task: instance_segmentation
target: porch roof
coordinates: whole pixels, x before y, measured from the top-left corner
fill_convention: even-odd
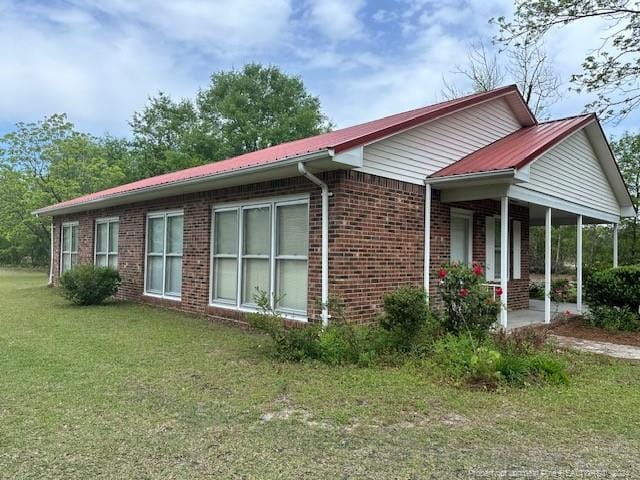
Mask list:
[[[474,152],[433,174],[432,177],[452,177],[458,175],[485,173],[523,168],[543,153],[579,129],[592,122],[596,121],[596,117],[593,113],[538,124],[521,129],[489,145]]]

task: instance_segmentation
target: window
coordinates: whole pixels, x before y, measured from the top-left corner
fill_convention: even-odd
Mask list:
[[[501,252],[501,217],[498,215],[494,216],[486,217],[486,278],[490,281],[499,281],[502,275]],[[508,278],[510,274],[516,279],[521,278],[521,222],[513,220],[511,237],[512,245],[513,265],[510,267],[510,255],[507,256],[507,261],[506,270]]]
[[[117,270],[118,266],[118,244],[119,222],[117,218],[111,219],[101,219],[96,221],[95,246],[95,254],[94,263],[98,266],[107,266]]]
[[[293,314],[306,315],[307,305],[308,227],[308,200],[297,200],[280,201],[215,208],[213,212],[212,255],[212,303],[232,305],[238,308],[255,308],[255,295],[258,290],[266,292],[272,305],[277,301],[276,309]]]
[[[78,250],[78,237],[77,239],[78,222],[72,223],[63,223],[61,233],[61,257],[60,270],[62,274],[70,269],[77,264]]]
[[[501,269],[502,271],[501,260],[501,219],[499,215],[494,218],[494,244],[493,248],[494,268],[494,279],[498,281],[501,277]]]
[[[179,299],[181,295],[182,273],[183,228],[183,211],[174,211],[148,214],[147,221],[146,264],[145,279],[145,293],[173,299]]]
[[[451,241],[450,258],[451,262],[455,262],[461,264],[470,265],[472,261],[472,223],[473,215],[471,211],[451,208]]]

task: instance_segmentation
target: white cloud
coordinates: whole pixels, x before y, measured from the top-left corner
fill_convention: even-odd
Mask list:
[[[351,0],[347,1],[339,0],[312,0],[310,4],[310,18],[313,24],[329,39],[333,41],[339,41],[360,36],[363,30],[363,25],[361,21],[358,17],[359,12],[364,6],[364,0]]]

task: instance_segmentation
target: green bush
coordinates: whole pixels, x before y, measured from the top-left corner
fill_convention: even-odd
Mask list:
[[[98,267],[91,265],[79,265],[61,275],[60,279],[63,295],[74,304],[79,305],[90,305],[99,304],[116,293],[120,285],[121,281],[120,276],[116,270],[106,267]]]
[[[496,321],[501,307],[499,299],[493,298],[493,294],[484,284],[484,273],[481,265],[475,265],[471,268],[458,264],[451,264],[441,268],[439,275],[440,279],[439,287],[444,305],[444,312],[443,324],[446,331],[454,333],[468,332],[476,336],[485,336]]]
[[[588,324],[594,327],[601,328],[611,332],[622,331],[640,331],[640,315],[634,312],[630,311],[628,307],[607,306],[600,305],[598,306],[591,306],[588,313],[584,317]]]
[[[254,298],[260,311],[249,314],[248,319],[251,327],[267,334],[272,338],[275,348],[275,356],[280,360],[300,362],[306,360],[318,360],[330,365],[353,364],[368,366],[372,365],[378,361],[379,357],[389,353],[391,349],[391,334],[378,327],[356,326],[344,322],[342,316],[337,315],[330,325],[323,329],[320,325],[314,324],[286,328],[283,315],[270,307],[266,293],[258,291]]]
[[[607,269],[591,273],[585,280],[585,297],[590,307],[603,306],[626,308],[632,312],[637,312],[640,305],[640,265],[633,265]]]
[[[549,329],[538,326],[529,326],[520,328],[507,332],[501,329],[493,335],[493,340],[497,347],[500,351],[514,355],[527,355],[532,354],[542,349],[546,346],[549,336]]]
[[[545,300],[544,284],[537,282],[531,281],[529,284],[529,298],[541,300]]]
[[[453,381],[476,387],[494,389],[502,385],[518,387],[541,383],[564,384],[569,383],[565,365],[542,350],[536,350],[535,341],[524,348],[526,336],[512,343],[490,338],[489,337],[476,344],[471,336],[449,334],[436,342],[430,359],[440,368],[442,374]]]
[[[414,343],[416,337],[421,330],[427,323],[429,319],[429,309],[426,292],[423,288],[419,287],[403,286],[392,292],[387,294],[383,298],[383,313],[380,318],[380,323],[381,327],[394,335],[397,340],[398,348],[402,350],[409,350]]]

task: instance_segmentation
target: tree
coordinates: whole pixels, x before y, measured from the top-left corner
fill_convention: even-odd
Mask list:
[[[0,253],[0,257],[26,259],[33,264],[47,264],[50,241],[49,221],[32,215],[32,211],[45,206],[122,183],[126,179],[119,158],[108,158],[103,142],[89,135],[77,132],[64,114],[55,114],[37,123],[18,123],[15,130],[7,134],[0,139],[0,200],[0,237],[5,243],[5,251]]]
[[[633,135],[627,132],[619,139],[611,143],[613,150],[616,155],[620,168],[622,174],[632,197],[633,203],[636,209],[640,208],[640,134]],[[633,218],[623,220],[620,237],[621,243],[620,254],[621,252],[621,263],[640,263],[640,224],[638,214]]]
[[[152,99],[143,112],[135,113],[131,124],[133,131],[133,176],[139,178],[215,161],[253,151],[284,142],[314,135],[328,130],[331,126],[321,111],[319,99],[309,94],[298,77],[288,76],[275,66],[266,67],[256,64],[248,64],[241,69],[212,74],[210,86],[199,91],[194,100],[187,99],[176,102],[163,93]]]
[[[471,92],[485,92],[501,86],[505,81],[517,84],[526,102],[536,116],[545,116],[547,109],[558,97],[559,78],[552,67],[550,59],[541,44],[530,40],[510,47],[501,52],[493,52],[488,49],[483,42],[471,46],[467,58],[467,64],[457,67],[452,73],[464,76],[471,84]],[[443,94],[446,98],[453,98],[461,96],[469,92],[457,89],[443,78],[444,85]]]
[[[582,66],[584,71],[572,75],[571,79],[579,91],[595,92],[597,99],[586,107],[595,109],[602,117],[620,120],[640,106],[640,14],[640,2],[628,0],[515,0],[515,11],[513,19],[509,20],[502,16],[491,20],[500,27],[500,34],[495,38],[506,45],[517,45],[528,39],[538,40],[554,28],[584,21],[585,19],[598,18],[606,22],[608,28],[604,34],[603,42],[599,48],[585,57]]]

